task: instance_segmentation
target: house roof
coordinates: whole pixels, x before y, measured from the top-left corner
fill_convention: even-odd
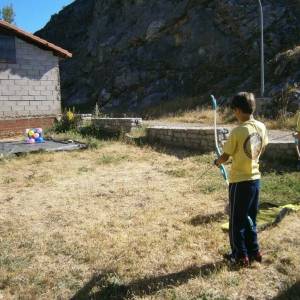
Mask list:
[[[72,53],[64,49],[34,35],[30,33],[26,32],[11,24],[3,20],[0,20],[0,29],[2,28],[18,37],[43,49],[53,51],[54,55],[64,58],[70,58],[72,57]]]

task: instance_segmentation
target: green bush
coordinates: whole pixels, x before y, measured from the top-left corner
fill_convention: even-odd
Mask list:
[[[58,133],[65,132],[73,130],[77,130],[80,121],[80,117],[75,113],[75,110],[67,109],[69,110],[65,110],[60,120],[55,123],[53,127],[54,132]]]

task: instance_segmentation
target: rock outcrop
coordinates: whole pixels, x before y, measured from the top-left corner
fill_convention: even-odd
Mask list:
[[[91,109],[97,101],[105,111],[122,113],[137,112],[144,114],[152,108],[169,104],[170,109],[185,108],[206,103],[208,93],[226,96],[241,89],[259,92],[260,83],[259,54],[259,18],[257,1],[239,0],[104,0],[77,0],[52,17],[49,23],[36,34],[73,52],[73,59],[61,62],[62,95],[66,106],[81,106],[86,110]],[[265,19],[266,79],[266,91],[275,93],[287,82],[294,84],[300,79],[297,68],[293,67],[293,71],[283,67],[283,54],[280,61],[279,53],[295,47],[300,41],[299,20],[300,0],[263,0]]]

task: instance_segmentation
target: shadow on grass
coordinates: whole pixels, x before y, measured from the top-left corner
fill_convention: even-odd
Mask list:
[[[140,137],[132,140],[133,143],[138,146],[142,146],[149,145],[155,151],[159,153],[175,156],[180,159],[196,156],[202,155],[206,155],[215,152],[213,148],[211,151],[201,151],[201,149],[193,149],[177,146],[164,144],[164,143],[158,140],[149,140],[146,135],[145,137]],[[267,173],[274,172],[280,174],[288,173],[297,171],[297,159],[293,160],[289,158],[282,157],[281,159],[277,159],[275,160],[270,158],[266,158],[262,157],[260,164],[260,169],[262,173]],[[205,161],[203,162],[211,164],[213,161]]]
[[[262,160],[260,164],[260,169],[263,174],[274,172],[277,174],[283,174],[297,171],[297,159],[293,160],[282,158],[281,160],[265,159]]]
[[[115,133],[104,131],[97,129],[96,129],[92,126],[85,126],[87,127],[83,127],[78,130],[79,134],[81,134],[84,138],[91,137],[101,140],[107,141],[112,140],[118,140],[120,137],[121,133]]]
[[[205,152],[198,150],[194,150],[183,147],[168,145],[162,143],[158,141],[149,141],[146,136],[141,138],[135,139],[134,138],[134,142],[137,146],[141,146],[141,147],[146,145],[151,146],[151,148],[155,151],[159,153],[165,154],[177,157],[177,158],[182,159],[195,156],[198,156],[202,154],[207,154],[211,152]]]
[[[112,300],[124,300],[134,296],[139,296],[152,295],[161,290],[172,286],[175,287],[186,283],[191,279],[195,277],[203,277],[201,278],[209,277],[214,273],[218,271],[227,264],[223,261],[218,261],[215,263],[211,263],[200,266],[192,266],[178,272],[156,277],[145,278],[125,284],[116,283],[109,280],[109,276],[115,276],[115,272],[107,271],[101,274],[94,275],[89,282],[74,295],[71,300],[91,299]]]
[[[218,212],[214,213],[205,215],[198,215],[194,217],[190,220],[190,224],[194,226],[200,226],[198,225],[208,224],[212,222],[217,222],[223,220],[226,216],[227,215],[223,212]]]
[[[272,299],[273,300],[300,300],[300,281],[297,281],[296,283],[284,291],[279,293],[277,296]]]

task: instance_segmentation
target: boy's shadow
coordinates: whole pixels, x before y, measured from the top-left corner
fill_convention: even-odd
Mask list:
[[[112,283],[108,278],[116,273],[112,271],[107,271],[100,274],[95,274],[88,283],[77,292],[71,299],[72,300],[86,299],[117,300],[124,300],[134,295],[137,296],[151,295],[162,289],[172,286],[179,286],[187,282],[194,277],[203,277],[201,278],[209,277],[213,274],[219,271],[222,267],[226,266],[226,261],[221,260],[214,263],[210,263],[199,266],[191,266],[179,272],[153,277],[148,277],[131,282],[127,284]]]
[[[271,300],[295,300],[300,299],[300,281],[297,281],[296,283],[286,290],[280,293]]]

